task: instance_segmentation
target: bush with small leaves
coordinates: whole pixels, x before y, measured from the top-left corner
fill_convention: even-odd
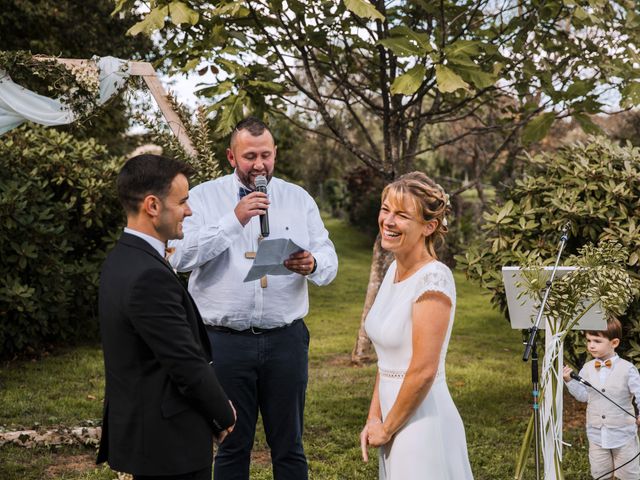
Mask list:
[[[0,252],[4,272],[0,279],[0,357],[7,357],[23,351],[35,351],[50,343],[59,344],[93,336],[97,333],[97,289],[100,267],[107,249],[115,240],[125,220],[116,196],[115,179],[124,159],[111,156],[105,147],[91,139],[79,141],[66,133],[51,129],[24,126],[3,135],[0,145]]]
[[[640,272],[640,149],[630,146],[621,146],[601,137],[591,138],[589,144],[568,145],[555,152],[539,154],[531,158],[524,176],[500,192],[495,204],[484,215],[482,239],[463,254],[456,257],[459,267],[466,270],[467,276],[478,281],[493,294],[492,302],[506,312],[506,303],[500,270],[502,266],[530,264],[549,265],[555,261],[561,226],[570,221],[570,231],[563,261],[587,244],[607,240],[618,242],[629,252],[626,261],[627,270],[632,278],[638,280]],[[635,299],[622,320],[625,326],[625,337],[619,352],[640,364],[640,308],[639,293],[635,285],[632,293]],[[574,364],[580,365],[585,359],[582,337],[574,333],[565,345],[565,353]]]

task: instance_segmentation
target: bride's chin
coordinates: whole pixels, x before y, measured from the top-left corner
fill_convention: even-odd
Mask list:
[[[383,237],[381,240],[381,247],[385,250],[391,252],[393,252],[394,248],[394,244],[392,242],[386,241]]]

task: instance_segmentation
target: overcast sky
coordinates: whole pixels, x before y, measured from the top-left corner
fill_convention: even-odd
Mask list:
[[[216,79],[209,70],[206,75],[201,76],[196,73],[189,76],[183,74],[168,76],[158,74],[161,81],[166,90],[171,90],[180,102],[192,108],[195,107],[201,103],[193,92],[201,87],[197,87],[198,84],[206,82],[211,85],[216,84]]]

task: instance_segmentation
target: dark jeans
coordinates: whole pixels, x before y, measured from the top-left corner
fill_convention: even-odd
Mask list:
[[[259,334],[247,333],[232,333],[208,330],[212,349],[213,363],[218,378],[237,411],[237,422],[233,431],[220,446],[214,462],[214,480],[249,480],[250,455],[254,441],[258,410],[262,416],[267,442],[270,446],[274,480],[307,480],[308,468],[302,442],[303,428],[303,415],[308,374],[309,331],[302,320],[289,327]]]
[[[155,476],[133,475],[133,480],[211,480],[212,470],[211,466],[209,466],[204,469],[197,471],[189,473],[177,475],[163,476]]]

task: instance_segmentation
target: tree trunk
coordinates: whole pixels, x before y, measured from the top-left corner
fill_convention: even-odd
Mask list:
[[[375,357],[371,343],[364,329],[364,323],[367,315],[372,306],[384,276],[394,256],[382,248],[380,236],[378,233],[374,246],[369,281],[362,314],[357,339],[351,357],[352,362],[356,364],[360,364],[372,361]]]

